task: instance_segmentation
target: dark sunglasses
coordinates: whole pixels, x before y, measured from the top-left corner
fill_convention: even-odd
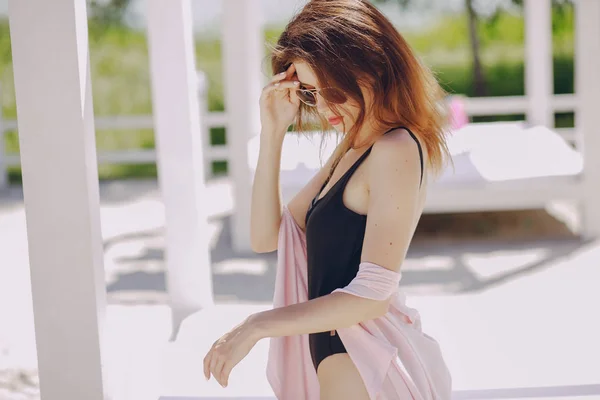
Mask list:
[[[327,88],[315,89],[299,88],[295,90],[299,99],[305,104],[311,107],[317,107],[317,95],[319,95],[327,102],[333,104],[342,104],[346,102],[347,98],[343,91],[335,88]]]

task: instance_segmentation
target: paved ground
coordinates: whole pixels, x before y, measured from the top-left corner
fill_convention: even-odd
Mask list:
[[[425,330],[440,341],[453,372],[456,399],[529,398],[600,399],[600,319],[597,308],[600,303],[600,242],[585,242],[571,238],[565,239],[442,242],[420,240],[415,243],[403,268],[402,288],[409,294],[409,304],[421,310]],[[101,186],[103,232],[107,289],[109,298],[108,323],[111,340],[110,383],[117,399],[155,399],[161,394],[164,400],[232,398],[260,399],[272,396],[263,374],[268,341],[261,342],[233,373],[230,388],[224,389],[203,379],[200,364],[205,351],[213,340],[248,314],[269,307],[273,291],[275,255],[236,254],[230,247],[228,217],[232,204],[228,186],[214,183],[208,205],[211,218],[211,253],[216,307],[191,316],[184,324],[176,341],[169,343],[170,313],[166,303],[163,256],[163,211],[155,182],[115,182]],[[27,245],[22,195],[18,187],[0,194],[0,400],[39,399],[28,270]]]

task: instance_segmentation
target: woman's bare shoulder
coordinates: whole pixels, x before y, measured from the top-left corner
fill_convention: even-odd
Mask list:
[[[377,139],[373,146],[369,159],[368,173],[369,179],[369,185],[374,184],[373,180],[382,180],[389,184],[393,184],[395,179],[402,175],[414,178],[419,182],[421,174],[421,164],[420,160],[419,147],[417,143],[406,129],[402,128],[398,128],[388,133]]]

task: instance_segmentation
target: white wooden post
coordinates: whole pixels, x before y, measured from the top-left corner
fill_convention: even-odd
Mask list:
[[[207,196],[204,181],[202,140],[201,135],[193,32],[190,0],[149,0],[147,4],[148,33],[154,121],[157,147],[157,158],[159,181],[166,212],[166,255],[167,287],[173,311],[173,326],[176,333],[182,319],[192,313],[213,304],[207,217],[203,203]]]
[[[103,369],[105,357],[104,345],[105,309],[106,296],[99,208],[99,197],[92,97],[88,50],[86,0],[9,0],[9,11],[22,169],[34,316],[41,396],[45,400],[82,399],[101,400],[110,398]]]
[[[8,185],[8,178],[6,162],[4,161],[6,156],[5,145],[5,137],[3,121],[3,111],[2,92],[2,88],[0,84],[0,190],[5,189]]]
[[[600,2],[596,0],[579,0],[576,4],[576,18],[575,22],[576,36],[576,90],[578,101],[578,108],[576,114],[576,128],[583,133],[584,175],[584,196],[582,217],[582,234],[587,237],[600,237],[600,74]]]
[[[248,141],[260,133],[259,99],[264,79],[260,69],[264,53],[263,48],[262,24],[260,12],[260,2],[256,0],[226,0],[222,3],[224,8],[223,27],[223,46],[225,107],[228,118],[227,131],[227,140],[230,150],[229,165],[229,175],[233,178],[235,206],[231,229],[233,246],[238,251],[250,251],[250,206],[252,177],[248,154]]]
[[[210,130],[209,126],[203,121],[208,111],[208,103],[207,99],[208,87],[208,80],[206,74],[202,71],[198,71],[196,75],[197,79],[197,91],[199,103],[198,110],[201,120],[200,129],[201,131],[202,147],[205,151],[203,159],[204,178],[209,180],[212,176],[212,158],[205,156],[210,150],[211,145]]]
[[[551,0],[524,0],[525,28],[525,93],[529,104],[526,117],[527,121],[533,124],[554,127],[554,115],[551,103],[553,93],[552,10]]]

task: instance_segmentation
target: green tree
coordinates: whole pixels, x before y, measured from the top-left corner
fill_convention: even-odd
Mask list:
[[[122,24],[126,13],[131,3],[131,0],[88,0],[88,11],[90,19],[94,22],[105,25]]]
[[[485,3],[489,0],[463,0],[467,16],[469,36],[469,41],[472,57],[472,64],[474,79],[474,92],[475,96],[485,96],[487,93],[487,88],[486,81],[481,59],[481,45],[477,27],[480,21],[493,26],[497,21],[499,16],[504,10],[503,6],[497,5],[493,11],[487,15],[483,15],[479,10],[481,9],[480,5]],[[416,7],[429,8],[433,6],[432,0],[373,0],[374,3],[383,3],[396,2],[401,8]],[[552,0],[553,4],[553,11],[559,16],[563,16],[567,7],[573,6],[573,0]],[[524,0],[511,0],[511,3],[515,6],[522,8]],[[553,24],[553,30],[556,25]]]

